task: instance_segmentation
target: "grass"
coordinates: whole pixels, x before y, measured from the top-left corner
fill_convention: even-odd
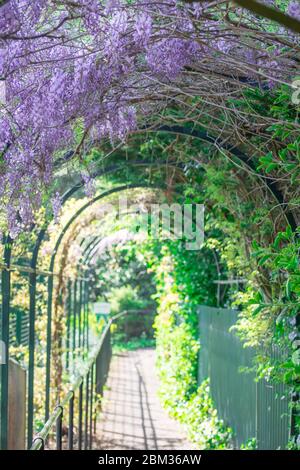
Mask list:
[[[155,339],[141,337],[139,338],[133,338],[130,340],[125,342],[113,338],[113,351],[115,352],[126,351],[130,351],[138,349],[148,348],[152,348],[155,347]]]

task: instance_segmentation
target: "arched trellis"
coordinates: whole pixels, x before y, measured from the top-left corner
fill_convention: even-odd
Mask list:
[[[78,347],[89,349],[89,326],[88,315],[90,292],[90,277],[89,263],[94,250],[102,240],[102,235],[92,237],[92,238],[84,248],[81,257],[76,266],[76,272],[81,273],[73,281],[69,280],[68,282],[67,297],[67,324],[66,347],[66,368],[69,369],[70,363],[70,354],[69,354],[71,342],[72,342],[73,348],[76,347],[76,326],[75,318],[78,318],[78,325],[79,329],[78,334]],[[83,307],[83,324],[81,324],[81,313]],[[73,316],[73,329],[71,333],[71,319]],[[79,300],[76,296],[79,289]],[[81,334],[82,332],[82,342],[80,342]],[[84,245],[81,241],[80,246]]]
[[[50,273],[54,272],[56,256],[63,239],[66,233],[71,226],[82,214],[85,211],[98,201],[115,193],[131,189],[142,188],[163,189],[163,186],[144,184],[131,184],[129,185],[119,186],[103,192],[96,196],[81,207],[68,221],[61,231],[58,237],[54,248],[49,267]],[[46,383],[45,416],[46,422],[49,417],[50,405],[50,389],[51,367],[51,352],[52,320],[53,285],[53,276],[48,276],[48,293],[47,316],[47,340],[46,363]],[[30,418],[33,419],[33,414]],[[33,392],[32,394],[32,400],[33,398]],[[32,410],[33,408],[33,402],[32,404]]]
[[[79,321],[78,342],[78,346],[89,349],[89,329],[88,314],[90,290],[89,281],[89,270],[85,269],[84,273],[72,281],[68,280],[67,299],[67,325],[66,348],[66,367],[68,370],[70,363],[69,353],[71,341],[71,334],[72,332],[72,344],[76,346],[76,325],[74,319],[78,316]],[[94,248],[102,240],[102,236],[103,235],[92,237],[92,238],[83,249],[82,255],[76,267],[76,272],[80,272],[81,269],[86,268],[90,258],[90,256]],[[81,312],[83,306],[83,338],[82,345],[80,341],[81,335]],[[73,330],[71,331],[71,319],[73,315]],[[78,286],[79,288],[79,303],[77,297],[77,296]],[[84,240],[79,244],[82,246]]]
[[[84,309],[83,316],[84,314],[83,325],[83,349],[86,343],[87,350],[89,347],[89,323],[87,320],[89,300],[90,291],[89,288],[89,279],[85,277],[89,275],[89,271],[80,277],[83,277],[79,280],[77,279],[68,282],[68,305],[67,338],[67,356],[66,365],[69,366],[69,355],[68,348],[69,350],[71,332],[70,331],[70,321],[72,314],[71,302],[73,297],[74,312],[76,309],[76,298],[77,286],[79,283],[79,290],[80,294],[79,299],[78,313],[79,319],[79,328],[80,330],[81,323],[80,319],[82,304]],[[86,261],[92,248],[94,247],[95,241],[98,241],[101,236],[96,236],[90,241],[84,249],[81,258],[78,262],[76,272],[80,270],[81,265],[85,266]],[[72,334],[73,340],[73,346],[75,343],[75,322],[73,322],[73,330]],[[79,338],[81,333],[79,330],[78,336]],[[80,339],[79,340],[79,348],[80,346]]]
[[[245,155],[239,148],[223,142],[219,139],[211,136],[206,131],[202,131],[190,129],[179,126],[162,126],[157,129],[148,129],[143,131],[149,131],[170,133],[187,136],[208,142],[213,145],[218,149],[222,148],[234,156],[253,173],[257,175],[271,194],[272,194],[276,201],[282,208],[285,204],[284,199],[275,182],[269,180],[256,172],[256,170],[250,158]],[[49,415],[50,385],[50,365],[47,363],[46,383],[46,419]],[[48,286],[48,325],[51,324],[53,279],[49,277]],[[290,212],[284,210],[283,213],[293,230],[295,230],[297,225],[293,216]],[[77,187],[75,186],[64,196],[64,200],[76,191],[77,191]],[[55,247],[53,255],[53,264],[50,263],[50,270],[52,273],[54,266],[55,254],[57,246]],[[50,351],[47,351],[47,362],[50,360]],[[98,176],[98,172],[92,174],[93,179]],[[48,348],[51,348],[51,341],[47,340]],[[47,337],[49,335],[49,331],[47,328]],[[147,163],[141,163],[147,166]],[[109,169],[107,173],[111,172]]]
[[[7,361],[1,368],[1,429],[1,449],[7,449],[8,427],[8,380],[9,336],[9,324],[11,293],[10,283],[11,281],[11,262],[13,241],[8,234],[3,240],[4,250],[1,284],[2,302],[2,338],[5,345],[5,354]],[[28,446],[32,444],[33,430],[34,392],[34,371],[35,349],[35,326],[36,310],[37,270],[37,263],[40,249],[51,221],[50,219],[42,228],[39,232],[33,249],[29,267],[24,266],[24,272],[29,274],[29,338],[28,342],[29,352],[28,379],[27,422],[27,438]],[[103,169],[96,170],[92,175],[94,178],[118,172],[124,170],[125,165],[115,164]],[[62,197],[62,204],[64,204],[78,191],[84,186],[84,181],[81,180],[66,192]],[[129,165],[140,167],[154,167],[165,166],[167,162],[139,161],[133,161]],[[53,272],[46,272],[45,275],[49,277],[53,276]],[[126,185],[127,189],[130,186]],[[48,304],[47,308],[50,308]]]
[[[28,380],[28,393],[27,436],[28,448],[31,444],[33,435],[34,392],[34,360],[35,338],[35,328],[34,330],[36,311],[36,286],[37,280],[36,269],[40,247],[44,239],[51,220],[39,231],[32,255],[30,265],[32,271],[29,275],[29,347],[30,353],[29,357]],[[51,335],[50,327],[51,323],[48,319],[47,330],[47,344],[46,389],[45,415],[46,421],[49,416],[50,394],[50,371],[49,364],[51,353],[51,347],[49,339]],[[100,169],[94,172],[92,176],[94,178],[115,173],[124,169],[124,165],[112,165],[105,169]],[[62,206],[84,186],[84,181],[81,180],[66,192],[62,197]],[[166,165],[166,162],[140,161],[129,162],[133,166],[141,167],[162,166]],[[52,304],[53,280],[50,275],[51,282],[48,282],[48,293],[47,312],[52,316]],[[50,272],[53,273],[52,263],[54,267],[55,255],[50,264]],[[53,254],[56,254],[56,248],[54,248]],[[127,185],[125,187],[129,188],[131,186]]]
[[[258,172],[253,163],[251,157],[246,155],[238,146],[223,141],[218,137],[216,137],[206,131],[195,128],[191,128],[178,125],[162,125],[162,126],[150,128],[142,128],[132,134],[147,133],[166,133],[185,136],[209,143],[218,150],[224,150],[231,154],[240,162],[241,162],[252,175],[260,179],[260,180],[274,198],[277,204],[281,207],[283,214],[290,225],[293,231],[295,231],[297,227],[297,223],[291,211],[287,209],[283,209],[283,206],[287,208],[287,204],[282,193],[278,187],[276,181]],[[66,153],[68,159],[73,156],[73,150]],[[77,191],[76,184],[70,191],[71,193]],[[141,165],[148,165],[148,162],[142,163],[140,162]],[[97,172],[91,176],[96,177],[98,176]],[[81,183],[78,184],[81,188]]]
[[[249,171],[250,169],[252,175],[256,175],[260,179],[281,208],[287,205],[281,192],[277,186],[277,182],[258,173],[250,157],[249,157],[237,147],[222,141],[220,138],[215,138],[206,131],[201,131],[197,129],[191,129],[180,126],[166,126],[168,125],[159,127],[156,131],[163,132],[192,137],[210,143],[218,150],[222,149],[230,153],[242,163]],[[297,224],[293,215],[289,210],[282,210],[283,214],[294,232],[297,228]]]
[[[50,272],[54,272],[55,260],[59,247],[66,233],[70,227],[80,216],[87,209],[93,204],[102,199],[114,193],[131,189],[141,188],[154,189],[166,189],[166,186],[143,184],[132,184],[114,188],[108,191],[106,191],[95,197],[80,208],[69,220],[60,233],[56,242],[50,263]],[[53,276],[48,276],[48,301],[47,324],[47,350],[46,373],[46,398],[45,413],[46,421],[49,417],[50,393],[51,356],[51,337],[52,307],[53,285]]]
[[[86,347],[88,351],[89,347],[89,323],[87,320],[89,300],[89,279],[83,278],[78,280],[76,277],[76,279],[68,281],[67,292],[67,324],[66,347],[66,368],[69,369],[70,362],[69,355],[71,340],[71,324],[72,310],[75,318],[78,309],[79,316],[81,315],[82,305],[84,309],[83,316],[84,314],[83,325],[83,342],[82,347]],[[90,251],[90,247],[94,245],[95,239],[98,240],[102,237],[97,236],[92,238],[92,240],[88,242],[86,247],[84,248],[82,256],[77,265],[76,272],[78,271],[81,263],[81,259],[83,259],[82,263],[85,265],[86,253]],[[72,341],[74,346],[76,343],[75,321],[73,321]],[[79,289],[80,293],[79,300],[79,305],[77,305],[77,286],[79,282]],[[80,338],[82,332],[78,331],[78,337]],[[82,247],[84,240],[82,240],[80,244]],[[79,348],[81,345],[79,341]]]
[[[87,260],[88,260],[91,254],[101,240],[102,239],[101,236],[95,236],[85,249],[82,256],[82,264],[84,267]],[[80,262],[81,264],[81,261]]]
[[[28,443],[32,437],[33,429],[33,393],[34,371],[34,351],[35,333],[34,329],[35,321],[36,299],[36,289],[37,275],[36,268],[40,247],[48,227],[47,223],[39,233],[33,250],[30,264],[29,281],[29,362],[28,385],[28,414],[29,418],[28,427]],[[230,153],[246,166],[252,173],[257,175],[276,200],[280,207],[287,206],[282,195],[274,181],[270,181],[265,176],[258,173],[248,157],[237,147],[226,144],[210,135],[205,131],[201,131],[178,126],[162,126],[155,129],[144,129],[139,132],[164,132],[187,136],[208,142],[213,145],[218,149],[222,148]],[[8,337],[9,329],[10,293],[10,270],[11,248],[12,241],[9,237],[5,239],[4,262],[7,269],[3,269],[2,274],[2,338]],[[8,369],[7,365],[2,368],[1,374],[2,378],[2,392],[1,409],[3,409],[1,424],[1,444],[2,448],[6,448],[7,426],[7,408],[4,401],[8,388]],[[98,170],[90,176],[94,177],[108,174],[126,168],[123,166],[113,165],[105,170]],[[83,181],[80,181],[63,195],[62,202],[64,203],[83,186]],[[297,225],[292,213],[286,209],[282,211],[294,231]],[[137,161],[129,163],[132,165],[143,166],[158,166],[160,162],[145,162]],[[8,343],[7,345],[7,358],[8,356]],[[49,297],[48,295],[48,309],[49,307]],[[166,162],[161,163],[165,166]]]
[[[78,263],[76,265],[76,272],[80,272],[80,277],[77,277],[74,281],[68,280],[67,311],[67,332],[66,345],[67,349],[66,354],[66,366],[68,370],[70,362],[69,353],[71,341],[71,331],[70,327],[71,323],[70,319],[73,317],[73,327],[72,338],[73,350],[76,345],[75,322],[75,318],[78,317],[78,323],[79,327],[78,336],[78,347],[84,347],[86,345],[88,350],[89,328],[89,323],[87,320],[87,311],[89,303],[89,292],[91,288],[88,278],[82,276],[89,276],[91,271],[90,264],[96,253],[99,245],[103,240],[103,234],[100,235],[92,236],[90,240],[85,244],[86,239],[82,239],[79,243],[81,247],[85,245]],[[83,306],[83,324],[82,326],[83,340],[80,344],[81,330],[81,312]],[[151,186],[147,185],[146,188],[165,190],[166,187],[154,185]],[[78,287],[80,292],[79,299],[79,304],[77,309],[76,294]],[[117,215],[121,217],[132,213],[133,212],[126,211]],[[181,194],[176,191],[174,192],[179,196]],[[72,310],[69,305],[74,305]],[[74,359],[74,354],[70,354]]]

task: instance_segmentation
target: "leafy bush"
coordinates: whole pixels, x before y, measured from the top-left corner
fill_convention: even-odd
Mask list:
[[[213,450],[227,449],[231,447],[232,431],[229,427],[226,427],[222,420],[218,418],[217,413],[210,395],[209,380],[207,379],[200,385],[196,393],[192,395],[184,408],[183,408],[179,419],[186,427],[188,432],[188,436],[200,449]]]
[[[111,306],[112,314],[117,314],[124,311],[132,311],[132,313],[118,319],[116,323],[116,328],[114,332],[114,343],[124,343],[136,338],[153,339],[153,330],[154,312],[147,309],[148,305],[147,300],[142,300],[138,295],[137,289],[135,289],[128,285],[126,285],[121,287],[112,289],[107,296]]]
[[[113,349],[115,352],[122,351],[132,351],[138,349],[148,348],[152,348],[155,347],[155,339],[153,338],[146,338],[143,336],[139,337],[141,338],[136,338],[126,341],[122,342],[117,338],[113,337]]]
[[[205,249],[197,253],[185,251],[181,242],[175,241],[169,241],[163,243],[158,251],[157,242],[152,242],[157,245],[149,251],[149,245],[144,249],[150,268],[154,271],[157,284],[157,292],[158,312],[154,323],[157,352],[157,368],[160,380],[159,394],[163,405],[172,416],[185,426],[189,439],[201,449],[224,449],[230,447],[231,432],[218,417],[210,396],[208,381],[203,382],[198,388],[198,356],[200,347],[198,329],[198,316],[197,309],[198,305],[204,302],[213,306],[216,301],[216,293],[215,286],[212,282],[216,275],[215,266],[211,258],[213,253]]]

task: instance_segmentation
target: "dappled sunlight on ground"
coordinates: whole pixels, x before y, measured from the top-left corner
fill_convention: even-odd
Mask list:
[[[119,353],[113,357],[107,385],[107,389],[104,394],[103,410],[97,424],[97,434],[94,439],[93,449],[123,450],[127,449],[148,450],[190,450],[194,448],[186,439],[183,432],[178,423],[172,420],[162,408],[157,395],[158,383],[154,367],[154,357],[155,353],[153,349],[140,349],[138,350]]]

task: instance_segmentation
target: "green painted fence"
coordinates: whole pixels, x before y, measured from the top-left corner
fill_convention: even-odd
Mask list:
[[[285,449],[288,442],[290,431],[289,391],[283,385],[270,383],[263,380],[256,382],[254,372],[245,372],[245,368],[250,368],[253,364],[254,351],[249,348],[244,348],[238,337],[230,329],[237,321],[237,312],[233,310],[200,306],[199,311],[199,323],[200,345],[198,379],[200,384],[205,378],[210,377],[211,393],[220,418],[233,429],[235,436],[235,446],[239,447],[249,439],[256,439],[258,449]],[[278,356],[278,352],[272,351],[272,354]]]

